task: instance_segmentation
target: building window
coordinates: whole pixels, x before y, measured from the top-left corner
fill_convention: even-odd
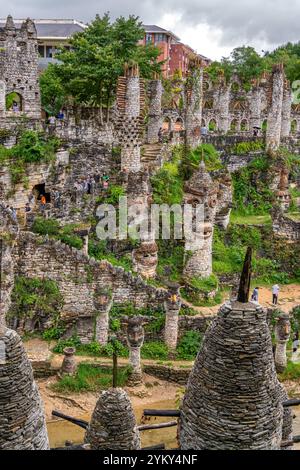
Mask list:
[[[145,38],[146,42],[147,43],[151,43],[152,41],[152,34],[146,34],[146,40]]]
[[[48,58],[52,58],[54,55],[55,51],[55,47],[53,46],[46,46],[46,57]]]
[[[167,41],[166,39],[166,35],[164,34],[158,33],[160,34],[155,34],[155,43],[161,42],[165,42]]]
[[[45,56],[45,50],[44,45],[39,45],[38,48],[38,52],[40,57],[44,58]]]

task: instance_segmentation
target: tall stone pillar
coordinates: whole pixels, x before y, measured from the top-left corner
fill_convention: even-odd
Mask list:
[[[108,340],[109,326],[109,313],[113,304],[113,299],[111,293],[107,290],[103,289],[103,291],[96,292],[94,298],[94,303],[97,314],[96,318],[95,337],[95,341],[99,342],[103,346],[107,344]]]
[[[145,107],[145,97],[144,82],[140,79],[138,65],[125,68],[125,77],[119,77],[117,88],[118,121],[117,126],[119,132],[121,144],[121,170],[127,172],[138,172],[141,168],[141,163],[140,156],[142,139],[144,124],[144,118],[143,114]]]
[[[281,135],[281,138],[284,138],[289,137],[291,129],[291,116],[292,96],[291,89],[289,81],[285,78],[284,85],[283,97],[282,110]]]
[[[250,129],[252,132],[254,127],[261,128],[261,119],[262,97],[262,91],[257,81],[252,88],[251,97],[249,101],[250,115]]]
[[[283,410],[280,385],[276,374],[272,351],[272,343],[264,309],[256,303],[232,301],[223,305],[206,332],[202,346],[199,352],[189,379],[181,410],[180,435],[181,450],[279,450],[282,438]]]
[[[4,80],[0,80],[0,117],[4,117],[6,112],[6,84]]]
[[[17,333],[0,325],[0,438],[0,450],[45,450],[49,449],[49,444],[43,406],[38,389],[34,380],[32,368],[25,351],[21,340]]]
[[[181,299],[179,293],[179,286],[175,285],[172,289],[172,287],[169,288],[168,297],[164,302],[165,316],[165,324],[164,339],[166,344],[171,351],[175,350],[177,346],[178,334],[178,328],[179,314],[181,307]]]
[[[139,247],[132,251],[133,270],[147,279],[155,277],[158,261],[158,247],[155,240],[155,233],[149,223],[150,209],[150,205],[152,201],[152,189],[148,172],[146,170],[128,174],[127,191],[128,214],[129,226],[139,220],[139,230],[136,230],[136,235],[140,243]]]
[[[225,173],[221,172],[218,178],[219,182],[219,189],[217,199],[217,208],[215,220],[215,224],[219,226],[221,229],[226,230],[229,224],[232,205],[233,199],[233,192],[231,176],[228,172]]]
[[[276,371],[279,373],[283,373],[287,365],[287,355],[286,350],[288,341],[290,336],[291,328],[289,315],[281,312],[277,320],[275,328],[276,347],[275,352],[275,361]]]
[[[185,250],[192,253],[188,260],[184,269],[184,274],[187,278],[200,277],[207,277],[212,274],[212,246],[214,225],[217,208],[217,203],[218,185],[215,180],[214,183],[206,170],[204,162],[200,162],[199,170],[194,173],[190,180],[186,183],[185,190],[184,203],[192,206],[199,216],[198,224],[196,221],[196,217],[194,213],[190,227],[185,227]]]
[[[126,392],[120,388],[114,388],[102,392],[98,400],[85,436],[85,443],[90,444],[92,450],[139,450],[141,446],[140,436],[138,431],[135,417],[131,402]]]
[[[142,371],[141,362],[141,348],[144,342],[144,330],[143,325],[149,321],[149,317],[139,316],[134,316],[132,317],[123,317],[122,321],[126,326],[127,339],[127,343],[129,348],[129,363],[132,369],[128,380],[128,384],[134,386],[139,385],[143,383]]]
[[[285,77],[284,75],[283,64],[278,64],[273,66],[272,78],[271,99],[271,103],[268,115],[268,123],[266,135],[266,149],[271,151],[275,151],[279,148],[280,144],[281,131],[282,121],[283,97]]]
[[[229,121],[229,114],[230,92],[230,85],[227,85],[224,77],[220,77],[219,83],[214,100],[214,107],[216,110],[218,117],[218,131],[224,134],[228,132],[230,124]]]
[[[202,109],[203,89],[202,91],[203,75],[203,70],[201,62],[202,61],[196,60],[190,62],[189,70],[185,87],[185,117],[186,139],[186,145],[194,148],[201,143],[201,129]]]
[[[149,83],[149,110],[148,114],[147,137],[147,143],[151,144],[159,142],[159,132],[162,126],[162,109],[161,105],[163,89],[162,85],[161,80],[151,80]]]

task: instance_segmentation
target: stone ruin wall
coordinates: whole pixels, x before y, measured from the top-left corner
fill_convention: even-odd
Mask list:
[[[296,242],[300,240],[300,222],[295,221],[291,219],[285,215],[279,210],[274,210],[272,213],[272,226],[274,234],[279,237],[285,239],[289,242]]]
[[[34,164],[26,165],[26,184],[22,183],[13,184],[9,165],[2,165],[0,173],[0,199],[17,210],[19,220],[21,224],[25,224],[25,206],[35,186],[45,184],[45,191],[52,196],[57,189],[60,194],[61,204],[59,208],[55,208],[53,203],[46,205],[46,216],[56,218],[64,222],[80,222],[85,218],[91,218],[94,214],[96,197],[101,193],[100,185],[96,186],[94,197],[84,198],[76,197],[74,183],[96,173],[109,175],[112,185],[121,166],[117,156],[114,156],[111,146],[94,143],[85,143],[63,148],[57,152],[55,161],[45,164]],[[31,216],[40,214],[39,203],[35,200],[35,205],[30,205],[33,210]]]
[[[94,297],[97,290],[102,289],[111,289],[113,293],[113,300],[115,304],[133,303],[138,308],[146,306],[155,307],[161,306],[166,292],[147,285],[139,276],[135,277],[130,273],[125,272],[122,267],[114,267],[109,263],[105,261],[98,262],[83,254],[84,253],[54,240],[47,240],[30,233],[22,232],[14,249],[13,255],[15,260],[15,275],[22,276],[51,279],[56,282],[63,297],[64,303],[62,311],[62,318],[68,324],[77,326],[79,337],[85,342],[93,341],[95,320],[97,313],[94,303]]]

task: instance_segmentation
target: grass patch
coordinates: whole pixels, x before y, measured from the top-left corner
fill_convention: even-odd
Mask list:
[[[112,368],[106,368],[100,367],[90,364],[85,364],[81,363],[78,367],[75,377],[66,376],[62,378],[56,383],[51,386],[52,389],[57,392],[71,393],[92,392],[96,392],[107,389],[112,386]],[[124,386],[128,378],[130,370],[129,368],[118,368],[118,374],[117,383],[120,387]]]
[[[271,215],[269,214],[255,215],[248,215],[240,214],[236,212],[232,211],[231,214],[230,218],[230,222],[233,224],[244,225],[267,225],[271,224]]]
[[[278,374],[280,381],[285,382],[283,381],[292,380],[296,380],[296,381],[300,380],[300,363],[296,363],[289,361],[286,368],[284,372],[280,374]]]

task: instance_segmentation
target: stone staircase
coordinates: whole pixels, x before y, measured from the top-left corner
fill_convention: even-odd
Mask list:
[[[152,144],[144,144],[142,148],[141,157],[141,162],[143,166],[143,167],[147,167],[148,169],[152,169],[159,168],[161,165],[161,154],[163,146],[163,144],[159,143],[156,143]]]

